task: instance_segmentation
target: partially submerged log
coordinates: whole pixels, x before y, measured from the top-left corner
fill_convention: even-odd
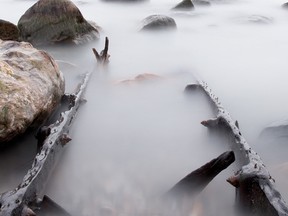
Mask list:
[[[161,206],[163,215],[191,215],[192,212],[197,215],[197,197],[205,188],[221,171],[225,169],[236,160],[233,151],[227,151],[212,160],[199,168],[195,170],[186,176],[177,183],[167,192],[163,195],[161,201],[162,201]]]
[[[217,111],[217,118],[201,122],[201,124],[209,128],[221,128],[226,131],[231,140],[231,147],[236,155],[236,159],[241,165],[240,170],[227,180],[231,184],[236,187],[236,200],[239,210],[243,211],[246,216],[248,214],[265,216],[284,215],[288,215],[288,208],[280,193],[276,189],[274,185],[274,180],[270,175],[260,157],[249,145],[241,133],[238,124],[232,119],[219,100],[205,82],[198,80],[198,86],[201,87],[214,105]]]
[[[196,195],[200,193],[214,178],[216,176],[223,170],[225,169],[231,164],[235,161],[235,157],[233,151],[227,151],[222,154],[216,158],[207,163],[196,170],[195,170],[186,176],[182,179],[169,190],[166,195],[179,197],[187,196],[191,197]]]
[[[192,197],[200,193],[221,171],[225,169],[231,164],[235,161],[235,157],[233,151],[227,151],[212,160],[189,174],[172,187],[167,193],[166,195],[173,197],[179,198],[184,197]]]
[[[92,50],[96,58],[97,62],[99,65],[103,65],[103,66],[108,64],[109,63],[109,59],[110,55],[108,53],[109,44],[109,40],[108,37],[105,37],[105,46],[103,50],[99,53],[95,48],[92,48]]]
[[[67,142],[71,140],[68,135],[71,126],[81,104],[83,95],[87,86],[91,73],[87,73],[82,82],[75,93],[67,97],[69,104],[68,110],[62,112],[58,120],[53,124],[49,126],[49,133],[44,135],[47,137],[43,139],[43,145],[40,152],[36,156],[31,169],[29,169],[22,182],[18,187],[13,190],[0,194],[0,216],[9,216],[20,215],[22,216],[35,215],[34,210],[39,208],[39,201],[41,211],[41,201],[44,195],[45,186],[47,185],[49,178]]]

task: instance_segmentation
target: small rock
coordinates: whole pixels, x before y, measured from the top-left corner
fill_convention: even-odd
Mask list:
[[[176,10],[193,10],[194,8],[194,6],[191,0],[184,0],[178,4],[173,8],[171,9]]]
[[[177,27],[175,20],[173,18],[163,15],[152,15],[150,16],[149,16],[142,21],[143,25],[142,29],[140,30],[157,30],[172,29],[176,29]]]
[[[204,6],[202,7],[207,6],[211,6],[211,3],[209,1],[203,0],[193,0],[194,5],[197,6]]]
[[[18,27],[20,31],[20,35],[22,40],[30,42],[35,45],[36,44],[46,44],[64,41],[70,41],[75,43],[79,43],[98,38],[99,36],[99,32],[96,26],[92,24],[85,20],[80,11],[72,1],[68,0],[40,0],[26,11],[24,15],[23,14],[18,23]]]
[[[288,120],[280,120],[282,121],[277,121],[272,123],[268,126],[264,128],[260,134],[260,138],[261,137],[266,139],[270,137],[271,138],[288,138]]]
[[[164,77],[154,74],[148,73],[147,73],[143,73],[138,75],[132,79],[127,79],[119,81],[118,81],[114,84],[138,84],[146,82],[150,82],[152,81],[164,79]]]
[[[0,19],[0,39],[3,40],[13,40],[17,41],[19,38],[19,31],[17,27],[17,26],[10,22],[3,20]]]
[[[288,2],[287,2],[283,4],[282,3],[282,8],[287,9],[288,9]]]

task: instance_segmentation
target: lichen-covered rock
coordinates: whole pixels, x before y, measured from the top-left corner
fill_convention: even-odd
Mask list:
[[[161,30],[172,29],[176,29],[177,27],[176,23],[174,19],[165,15],[153,15],[146,17],[142,22],[142,29],[140,30]]]
[[[179,3],[173,8],[171,9],[176,10],[193,10],[194,8],[194,6],[191,0],[183,0],[183,1]]]
[[[99,37],[99,32],[96,25],[89,23],[83,16],[80,11],[74,3],[69,0],[40,0],[26,11],[24,15],[23,14],[18,23],[18,27],[20,31],[20,35],[22,40],[30,42],[35,45],[36,44],[43,44],[59,42],[64,41],[71,41],[75,43],[79,43],[84,42],[95,39]]]
[[[35,49],[31,44],[25,42],[7,41],[0,41],[0,126],[0,143],[9,141],[18,135],[24,133],[27,128],[40,124],[55,108],[59,102],[65,90],[64,78],[57,65],[53,59],[46,52]]]
[[[3,20],[0,19],[0,39],[5,40],[16,40],[16,42],[19,38],[19,31],[17,27],[17,26],[10,22]]]

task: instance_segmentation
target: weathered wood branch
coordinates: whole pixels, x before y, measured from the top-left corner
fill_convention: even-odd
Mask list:
[[[49,130],[45,130],[44,139],[42,136],[43,145],[40,151],[35,158],[31,169],[29,169],[22,182],[18,187],[13,190],[0,194],[0,216],[22,216],[35,215],[32,209],[39,205],[39,199],[41,201],[44,195],[44,191],[50,176],[60,157],[67,142],[71,140],[68,135],[71,126],[81,104],[83,95],[87,86],[91,73],[87,73],[83,79],[82,83],[78,87],[76,92],[68,97],[69,105],[68,110],[61,112],[59,119],[52,125],[48,126]]]
[[[107,36],[105,39],[105,46],[104,48],[100,53],[99,55],[98,51],[94,48],[92,48],[92,50],[97,60],[97,63],[101,65],[107,65],[109,63],[109,59],[110,55],[108,53],[109,44],[109,40]]]
[[[189,174],[172,187],[165,195],[165,196],[169,196],[177,198],[186,197],[192,197],[200,193],[214,178],[216,176],[223,170],[225,169],[231,164],[235,161],[235,157],[233,151],[227,151],[212,160]]]
[[[205,82],[198,80],[198,85],[206,94],[214,105],[217,111],[217,118],[200,122],[205,126],[209,128],[221,128],[225,130],[231,139],[231,147],[235,154],[237,162],[240,163],[240,170],[233,176],[227,180],[231,184],[236,187],[236,199],[237,205],[245,214],[262,215],[260,216],[288,215],[288,208],[280,193],[276,189],[273,180],[259,155],[250,147],[241,133],[237,122],[232,119],[219,100]],[[186,87],[186,89],[192,89],[196,87]]]

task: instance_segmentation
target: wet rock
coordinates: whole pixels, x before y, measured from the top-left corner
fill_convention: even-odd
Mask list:
[[[288,120],[280,120],[282,121],[277,121],[273,123],[272,123],[261,131],[260,136],[262,138],[266,138],[264,139],[271,138],[283,138],[288,139]]]
[[[283,4],[282,3],[282,8],[287,9],[288,9],[288,2],[287,2]]]
[[[17,26],[10,22],[3,20],[0,19],[0,39],[5,40],[13,40],[17,41],[19,38],[19,31],[17,27]]]
[[[155,74],[147,73],[142,73],[144,74],[140,74],[135,77],[131,79],[127,79],[119,81],[118,81],[114,84],[137,84],[155,81],[162,80],[165,78],[163,77]]]
[[[194,6],[191,0],[184,0],[178,4],[173,8],[171,9],[176,10],[193,10],[194,8]]]
[[[141,30],[163,30],[176,29],[177,27],[175,20],[173,18],[163,15],[153,15],[146,17],[142,22],[142,24],[143,26]]]
[[[97,26],[88,22],[83,16],[80,11],[72,1],[68,0],[40,0],[26,11],[24,15],[23,14],[18,23],[18,27],[20,31],[20,35],[22,40],[30,42],[35,45],[36,44],[46,44],[58,42],[67,41],[77,43],[85,42],[91,40],[95,39],[99,37],[99,32]]]
[[[65,90],[64,78],[55,62],[46,52],[35,49],[30,43],[11,41],[0,41],[0,126],[0,143],[9,141],[15,137],[25,132],[27,128],[35,126],[41,123],[48,117],[58,104]]]
[[[273,23],[273,18],[271,17],[269,17],[261,15],[258,15],[254,14],[256,15],[251,15],[247,17],[241,17],[236,19],[237,22],[241,24],[269,24]]]
[[[195,6],[204,6],[202,7],[207,6],[211,6],[211,3],[209,1],[203,0],[194,0],[193,2]]]

